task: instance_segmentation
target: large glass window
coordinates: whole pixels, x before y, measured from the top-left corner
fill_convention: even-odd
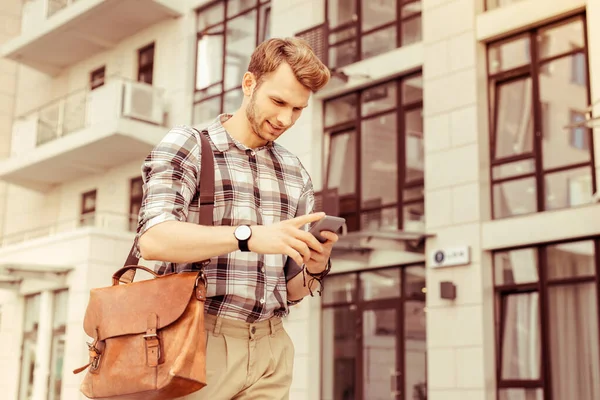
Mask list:
[[[384,53],[399,47],[421,41],[422,36],[421,21],[421,0],[388,0],[384,1],[360,0],[326,0],[326,11],[329,35],[328,40],[329,49],[328,62],[330,68],[337,68]]]
[[[199,10],[197,18],[197,45],[193,119],[194,123],[201,123],[213,119],[219,114],[225,112],[234,112],[240,105],[242,98],[241,84],[243,75],[247,70],[251,55],[257,45],[270,37],[270,1],[258,0],[232,0],[217,2],[206,8]]]
[[[421,75],[414,75],[399,80],[395,80],[326,101],[324,109],[325,131],[328,142],[328,153],[326,189],[338,191],[340,215],[346,218],[349,231],[364,230],[392,230],[401,229],[418,232],[424,230],[424,168],[422,86]]]
[[[576,17],[492,44],[488,48],[490,84],[491,120],[492,138],[491,142],[493,215],[495,219],[547,210],[566,208],[588,203],[595,191],[595,186],[591,129],[584,127],[570,128],[566,127],[581,121],[590,102],[587,67],[587,54],[585,36],[585,20],[581,17]]]
[[[61,398],[65,350],[66,330],[68,310],[68,290],[60,290],[53,293],[53,308],[52,333],[50,367],[50,372],[48,392],[48,400],[60,400]]]
[[[374,399],[420,399],[427,395],[426,380],[425,268],[419,265],[401,268],[387,268],[358,273],[335,275],[328,278],[328,290],[324,293],[322,318],[323,340],[322,364],[323,368],[321,400]]]
[[[519,249],[498,251],[494,255],[494,270],[497,301],[496,323],[499,352],[497,356],[499,399],[512,400],[534,400],[593,399],[600,398],[600,366],[598,304],[598,271],[600,267],[598,250],[599,240],[585,240]]]
[[[40,317],[40,294],[36,294],[25,297],[25,304],[22,351],[19,396],[19,400],[28,400],[32,398],[33,393],[34,373],[36,368],[37,340]]]

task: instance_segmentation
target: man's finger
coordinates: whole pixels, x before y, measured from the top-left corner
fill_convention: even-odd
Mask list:
[[[300,228],[306,224],[318,221],[325,217],[326,214],[323,212],[319,212],[317,213],[313,213],[298,217],[288,220],[287,223],[292,225],[296,227],[296,228]]]

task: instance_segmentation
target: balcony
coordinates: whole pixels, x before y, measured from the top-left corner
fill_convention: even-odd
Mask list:
[[[21,34],[8,42],[0,49],[0,57],[5,57],[32,67],[50,75],[56,75],[64,68],[105,50],[112,48],[123,39],[158,22],[182,15],[182,0],[28,0],[23,4]]]
[[[93,90],[85,90],[72,93],[26,115],[17,118],[13,124],[11,156],[0,161],[0,179],[4,181],[39,191],[45,191],[56,185],[80,178],[90,174],[102,173],[111,168],[136,160],[141,161],[166,133],[163,123],[166,114],[161,90],[143,83],[114,78],[107,81],[105,85]]]

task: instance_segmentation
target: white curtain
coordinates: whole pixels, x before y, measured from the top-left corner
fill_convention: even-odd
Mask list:
[[[600,399],[600,361],[597,312],[597,296],[594,282],[575,285],[549,287],[549,326],[551,347],[552,381],[553,400],[595,400]]]

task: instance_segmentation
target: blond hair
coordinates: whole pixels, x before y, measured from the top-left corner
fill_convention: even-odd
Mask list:
[[[315,54],[309,44],[305,40],[297,38],[274,38],[265,41],[258,46],[252,54],[248,69],[255,77],[259,86],[265,76],[274,71],[284,62],[290,66],[297,80],[303,85],[315,93],[328,83],[330,76],[330,71]]]

